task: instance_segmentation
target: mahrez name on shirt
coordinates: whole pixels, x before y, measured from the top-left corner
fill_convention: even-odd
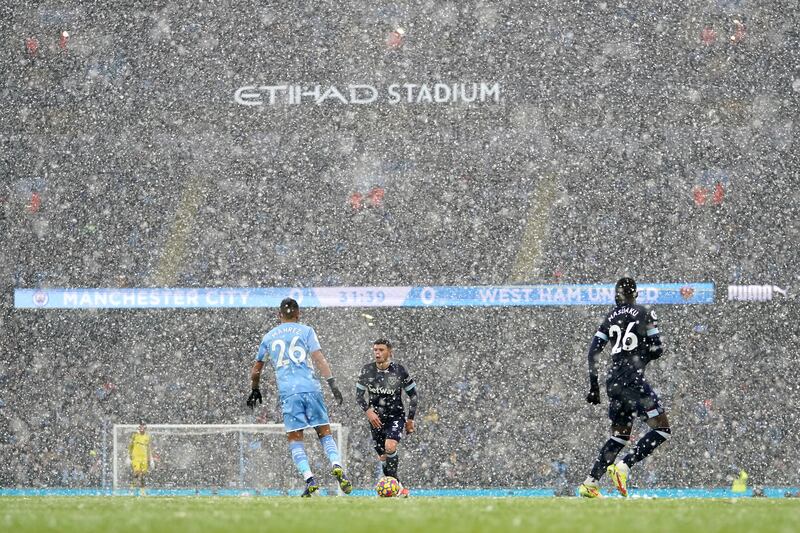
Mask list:
[[[287,327],[283,327],[277,330],[272,331],[269,336],[272,337],[276,336],[280,334],[301,334],[304,332],[301,328],[294,326]]]

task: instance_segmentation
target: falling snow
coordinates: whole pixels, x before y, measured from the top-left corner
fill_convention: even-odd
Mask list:
[[[494,286],[497,307],[363,308],[363,292],[348,307],[304,309],[303,320],[315,328],[346,400],[341,407],[326,396],[332,421],[347,427],[346,465],[356,486],[371,486],[379,475],[368,424],[355,402],[355,380],[377,337],[394,341],[396,358],[414,375],[421,396],[416,432],[402,440],[400,469],[407,487],[547,487],[570,493],[586,475],[608,433],[607,398],[598,407],[587,405],[587,345],[608,308],[602,305],[520,305],[536,284],[569,300],[569,285],[610,283],[627,274],[644,283],[715,283],[714,304],[657,306],[666,354],[646,371],[669,412],[674,438],[636,468],[639,487],[729,487],[743,469],[753,486],[796,486],[800,483],[797,288],[800,284],[800,184],[795,131],[800,91],[798,11],[791,1],[783,7],[748,0],[580,2],[266,2],[208,2],[43,3],[6,2],[0,8],[0,97],[0,281],[0,487],[111,487],[114,424],[222,424],[281,423],[275,382],[264,378],[265,403],[253,412],[246,408],[249,369],[263,333],[276,324],[274,308],[220,308],[245,288]],[[299,487],[283,436],[236,435],[154,438],[155,464],[148,483],[155,487]],[[203,309],[20,309],[14,305],[14,289],[151,288],[227,288]],[[73,295],[78,308],[127,303],[119,293]]]

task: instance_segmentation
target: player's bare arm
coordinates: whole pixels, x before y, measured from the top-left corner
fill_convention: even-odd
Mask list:
[[[328,362],[321,350],[316,350],[311,353],[311,357],[314,364],[319,370],[321,375],[328,384],[334,397],[340,406],[343,402],[343,396],[341,392],[335,384],[335,379],[332,374],[332,371]]]
[[[251,393],[246,402],[247,406],[251,408],[255,408],[257,404],[264,403],[260,391],[260,381],[262,370],[264,365],[264,361],[255,361],[251,370]]]
[[[264,363],[263,361],[256,361],[253,365],[251,372],[251,389],[259,389],[261,374],[263,369]]]
[[[319,369],[320,374],[323,378],[327,380],[332,377],[332,371],[328,362],[321,350],[317,350],[311,353],[311,357],[315,367]]]
[[[381,428],[382,424],[380,418],[371,407],[366,411],[366,415],[372,427],[377,428]]]

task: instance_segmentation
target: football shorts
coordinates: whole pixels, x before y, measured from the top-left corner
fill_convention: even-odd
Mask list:
[[[634,418],[638,417],[647,420],[665,412],[663,407],[657,395],[649,384],[643,378],[630,383],[607,383],[607,391],[609,399],[609,417],[613,425],[618,426],[632,425]]]
[[[372,437],[375,444],[375,449],[379,456],[385,454],[385,440],[389,439],[397,441],[401,440],[405,424],[405,418],[399,417],[391,417],[393,418],[381,419],[382,424],[382,428],[375,428],[371,426]]]
[[[282,410],[284,421],[285,431],[288,432],[329,424],[329,417],[321,392],[305,392],[294,394],[282,400]]]
[[[131,462],[131,466],[132,470],[135,475],[144,474],[148,474],[148,463],[147,458],[141,459],[136,458],[132,458]]]

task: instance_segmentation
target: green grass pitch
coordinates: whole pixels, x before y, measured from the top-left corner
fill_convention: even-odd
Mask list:
[[[274,497],[15,497],[0,497],[0,531],[77,533],[108,532],[154,533],[159,532],[316,532],[378,533],[396,531],[405,533],[422,532],[563,532],[700,532],[704,533],[746,531],[796,532],[800,530],[800,500],[762,499],[703,500],[631,499],[582,500],[575,498],[423,498],[397,499],[317,497],[310,499]]]

